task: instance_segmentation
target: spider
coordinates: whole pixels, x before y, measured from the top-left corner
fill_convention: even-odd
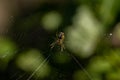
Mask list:
[[[60,47],[61,51],[63,51],[63,49],[65,49],[63,42],[64,42],[65,37],[64,32],[60,32],[58,36],[57,34],[57,40],[50,45],[52,50],[52,47],[53,49],[55,45],[61,46]]]

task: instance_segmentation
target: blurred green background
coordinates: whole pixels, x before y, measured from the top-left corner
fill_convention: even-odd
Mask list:
[[[120,23],[120,0],[11,0],[1,0],[0,3],[0,80],[120,80]],[[65,50],[61,51],[59,46],[55,46],[52,50],[49,45],[56,41],[57,37],[60,31],[65,33],[65,39],[64,43],[65,47]]]

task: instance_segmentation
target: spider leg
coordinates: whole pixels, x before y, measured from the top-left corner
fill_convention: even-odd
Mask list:
[[[54,48],[54,47],[56,43],[57,42],[54,42],[50,45],[51,49]]]
[[[61,50],[62,52],[65,48],[64,44],[61,44]]]

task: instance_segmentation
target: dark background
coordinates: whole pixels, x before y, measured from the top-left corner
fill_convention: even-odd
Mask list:
[[[120,11],[119,0],[90,0],[92,1],[86,0],[10,0],[12,1],[6,0],[7,1],[1,0],[0,5],[0,80],[120,80],[120,40],[120,25],[119,20],[120,16]],[[50,44],[56,41],[59,32],[65,32],[65,40],[63,44],[65,45],[65,49],[62,51],[60,50],[60,46],[55,46],[51,50]]]

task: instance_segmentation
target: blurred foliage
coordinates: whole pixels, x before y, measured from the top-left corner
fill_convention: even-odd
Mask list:
[[[7,66],[7,65],[9,62],[14,56],[17,51],[16,45],[10,40],[8,38],[0,37],[0,64],[1,62],[0,67],[1,71],[3,69],[4,70]]]
[[[0,19],[0,75],[0,80],[120,80],[120,25],[119,21],[120,21],[119,17],[120,13],[120,5],[119,7],[120,1],[118,0],[88,0],[44,0],[38,1],[40,0],[32,0],[28,1],[24,0],[15,0],[11,2],[9,1],[2,1],[5,8],[0,7],[0,16],[5,16],[5,19]],[[53,49],[50,48],[50,44],[56,41],[59,32],[65,32],[65,42],[64,40],[65,50],[63,51],[60,50],[60,46],[55,45]],[[6,10],[9,6],[9,11]],[[3,14],[5,12],[9,13]],[[3,13],[1,13],[3,9]]]

